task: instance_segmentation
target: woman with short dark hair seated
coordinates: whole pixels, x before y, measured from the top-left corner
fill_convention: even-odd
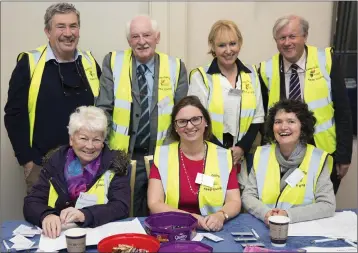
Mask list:
[[[282,100],[274,105],[269,111],[266,123],[266,137],[273,144],[259,147],[255,152],[253,168],[250,173],[248,183],[242,194],[243,207],[250,213],[268,224],[268,217],[275,215],[289,216],[291,223],[299,222],[329,217],[334,215],[336,204],[333,186],[329,176],[332,171],[333,159],[328,153],[313,146],[308,143],[313,136],[316,120],[306,104],[300,101],[292,100]]]
[[[47,156],[38,181],[33,187],[31,193],[24,199],[24,216],[27,221],[42,228],[45,235],[54,238],[60,235],[62,224],[74,222],[81,227],[94,227],[128,217],[130,198],[130,182],[127,170],[129,159],[123,151],[111,151],[104,142],[107,132],[107,118],[102,109],[91,106],[80,106],[75,112],[71,114],[68,128],[69,132],[69,145],[62,146]]]
[[[191,213],[198,221],[199,228],[211,231],[217,231],[221,230],[225,221],[236,216],[239,212],[241,207],[240,193],[236,173],[236,167],[233,168],[233,162],[231,151],[220,147],[207,141],[211,136],[212,126],[209,114],[196,96],[187,96],[181,100],[174,106],[171,117],[171,126],[169,136],[175,141],[168,145],[158,146],[155,151],[154,162],[150,172],[148,192],[148,205],[151,213],[173,211]]]

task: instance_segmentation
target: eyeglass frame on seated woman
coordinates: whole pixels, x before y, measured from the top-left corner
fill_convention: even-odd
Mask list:
[[[203,116],[195,116],[189,119],[180,119],[174,120],[175,123],[178,128],[182,128],[187,127],[189,121],[193,126],[196,126],[200,125],[202,122]],[[200,119],[200,122],[195,123],[192,121],[196,119]],[[183,125],[178,124],[178,121],[183,121]],[[185,124],[184,122],[185,120]]]

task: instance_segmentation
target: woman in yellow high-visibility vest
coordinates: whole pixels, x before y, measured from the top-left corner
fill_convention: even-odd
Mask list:
[[[330,175],[333,164],[333,159],[328,153],[307,143],[313,136],[316,120],[312,112],[308,110],[307,104],[297,100],[281,100],[270,109],[267,119],[266,137],[273,144],[259,147],[255,151],[253,167],[242,195],[243,206],[247,211],[268,224],[268,217],[276,215],[289,216],[291,223],[317,219],[333,216],[335,212],[336,202]]]
[[[243,37],[238,27],[233,21],[227,20],[219,20],[213,24],[208,37],[208,43],[210,48],[209,53],[214,57],[209,65],[197,68],[191,71],[189,80],[190,84],[189,86],[188,95],[194,95],[198,96],[205,108],[209,111],[211,119],[213,123],[213,142],[225,148],[232,150],[235,164],[239,164],[241,160],[245,157],[247,163],[252,164],[252,154],[249,154],[258,133],[260,127],[264,121],[264,111],[262,101],[261,90],[255,66],[243,63],[238,57],[243,44]],[[246,163],[243,163],[242,174],[238,166],[240,184],[243,188],[247,178]]]
[[[45,235],[51,238],[55,238],[61,234],[61,225],[73,222],[82,227],[93,227],[102,225],[106,223],[128,217],[129,212],[130,194],[129,176],[127,170],[129,159],[124,151],[111,151],[104,143],[107,132],[107,117],[102,109],[91,106],[80,106],[75,112],[71,114],[68,129],[70,138],[69,145],[63,146],[48,154],[38,181],[33,187],[31,193],[24,199],[24,216],[27,221],[42,228]]]
[[[236,175],[236,169],[233,165],[231,152],[208,141],[210,139],[212,126],[209,114],[196,96],[187,96],[179,101],[173,108],[171,116],[171,125],[169,135],[173,141],[170,145],[157,146],[154,157],[154,163],[150,171],[148,191],[148,207],[152,213],[171,211],[190,213],[197,219],[199,228],[211,231],[217,231],[221,230],[225,221],[234,217],[240,212],[241,206],[240,192]]]

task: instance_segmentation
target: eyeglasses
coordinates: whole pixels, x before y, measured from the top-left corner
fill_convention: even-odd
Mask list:
[[[174,121],[177,127],[179,128],[183,128],[187,126],[189,121],[190,121],[193,126],[197,126],[201,124],[202,122],[203,116],[195,116],[189,119],[179,119]]]
[[[284,36],[277,39],[275,40],[281,43],[284,43],[286,40],[287,39],[290,41],[294,41],[295,39],[299,37],[304,37],[301,35],[296,35],[292,34],[288,36]]]
[[[73,86],[75,85],[69,85],[65,83],[64,78],[61,72],[61,68],[60,66],[61,64],[57,62],[54,63],[58,66],[58,71],[60,79],[63,92],[65,96],[69,96],[72,94],[79,95],[81,90],[79,85]],[[86,83],[80,70],[79,69],[77,60],[75,60],[76,71],[80,78],[82,83],[85,87],[84,91],[87,92],[87,90]],[[75,92],[68,92],[65,90],[71,90]]]

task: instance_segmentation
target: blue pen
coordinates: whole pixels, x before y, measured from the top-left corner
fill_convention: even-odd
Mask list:
[[[260,238],[256,231],[253,229],[251,229],[252,232],[257,239],[259,239]]]

